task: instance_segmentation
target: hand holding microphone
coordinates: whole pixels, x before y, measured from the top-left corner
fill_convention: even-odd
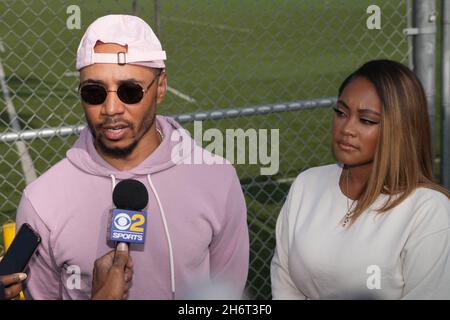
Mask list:
[[[137,180],[127,179],[118,183],[114,189],[113,194],[113,201],[116,208],[112,211],[111,229],[109,235],[109,240],[117,242],[116,250],[111,251],[102,257],[96,260],[93,273],[92,294],[92,299],[126,299],[131,282],[133,271],[133,265],[129,251],[129,243],[143,244],[145,240],[146,222],[147,215],[142,209],[146,207],[148,203],[148,194],[147,190],[143,184]]]
[[[113,250],[95,261],[93,273],[92,292],[92,300],[115,300],[126,299],[128,294],[128,290],[131,284],[133,273],[133,265],[131,257],[128,252],[128,247],[126,243],[120,243],[115,251]]]

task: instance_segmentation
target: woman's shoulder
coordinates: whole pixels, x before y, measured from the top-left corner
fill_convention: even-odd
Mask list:
[[[294,192],[298,192],[300,190],[304,190],[304,186],[309,190],[324,189],[331,183],[338,181],[341,170],[340,165],[336,164],[329,164],[331,165],[326,165],[314,167],[309,168],[299,173],[295,179],[291,187]]]
[[[412,200],[419,205],[436,205],[446,207],[450,210],[450,199],[443,193],[437,190],[425,187],[418,187],[411,195]]]
[[[439,191],[424,187],[419,187],[407,198],[412,206],[411,210],[415,221],[415,225],[428,225],[431,229],[436,231],[450,228],[450,200],[446,195]]]
[[[330,165],[326,165],[314,167],[309,168],[303,171],[297,176],[296,180],[302,181],[311,180],[316,180],[322,178],[330,178],[334,176],[339,176],[340,172],[341,172],[342,168],[339,164],[328,164]]]

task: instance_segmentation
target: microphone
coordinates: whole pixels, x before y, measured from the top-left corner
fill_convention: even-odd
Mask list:
[[[113,202],[116,207],[112,212],[111,228],[109,235],[109,240],[121,243],[129,243],[143,244],[145,240],[147,213],[143,209],[148,205],[148,193],[146,188],[143,183],[133,179],[127,179],[119,182],[115,187],[113,193]]]

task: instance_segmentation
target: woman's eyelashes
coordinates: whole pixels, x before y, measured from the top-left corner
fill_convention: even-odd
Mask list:
[[[364,118],[360,118],[360,122],[366,125],[375,125],[379,123],[380,122]]]
[[[358,119],[362,124],[367,125],[375,125],[379,124],[379,121],[362,117]],[[333,108],[333,109],[335,113],[338,117],[343,118],[347,117],[347,114],[343,111],[336,107]]]
[[[334,111],[338,117],[345,117],[346,115],[345,113],[336,107],[332,108],[334,109]]]

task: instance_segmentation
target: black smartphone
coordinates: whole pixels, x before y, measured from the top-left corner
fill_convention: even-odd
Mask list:
[[[13,240],[9,248],[0,262],[0,275],[4,275],[16,273],[24,271],[28,263],[38,246],[41,241],[41,239],[37,232],[33,230],[29,224],[23,223],[20,228]]]

